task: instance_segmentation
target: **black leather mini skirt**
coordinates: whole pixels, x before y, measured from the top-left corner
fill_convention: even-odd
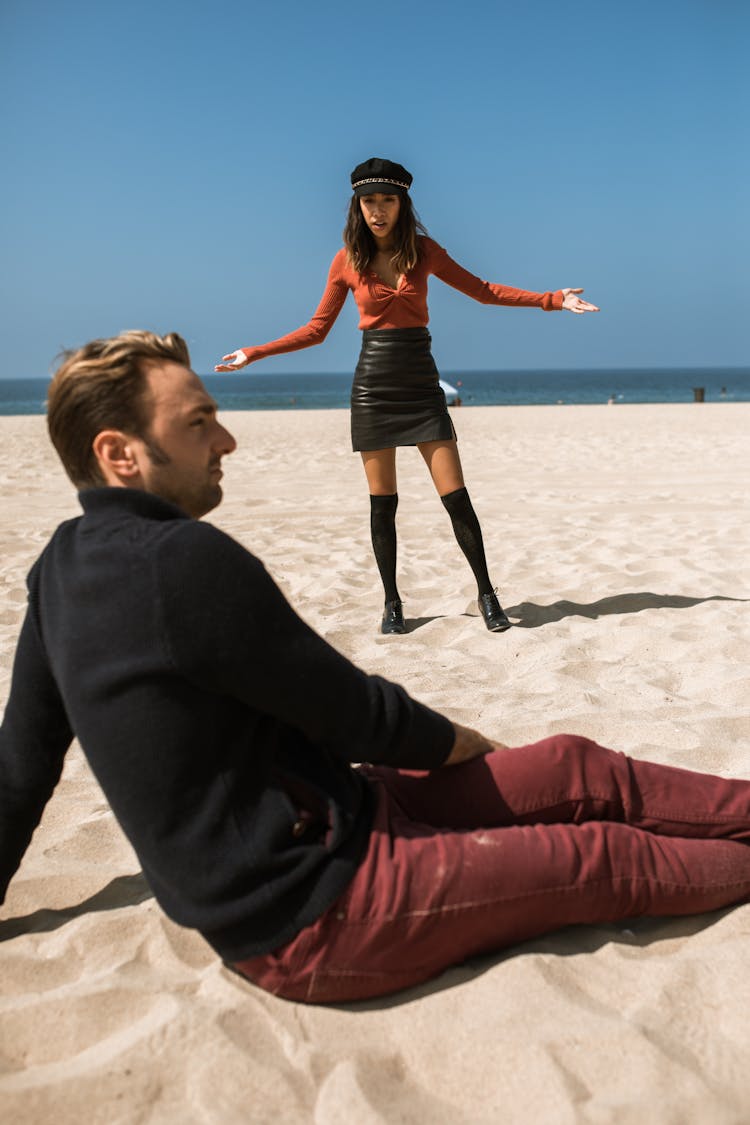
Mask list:
[[[354,375],[351,394],[351,430],[353,451],[364,451],[412,445],[423,442],[455,438],[455,433],[448,411],[444,393],[439,385],[439,374],[430,350],[431,337],[427,328],[363,330],[362,348]]]

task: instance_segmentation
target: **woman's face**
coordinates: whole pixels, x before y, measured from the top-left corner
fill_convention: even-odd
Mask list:
[[[378,244],[387,244],[396,226],[400,211],[400,196],[396,194],[374,193],[360,197],[360,207],[366,223],[373,236]]]

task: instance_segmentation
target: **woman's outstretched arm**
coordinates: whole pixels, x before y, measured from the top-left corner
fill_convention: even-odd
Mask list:
[[[428,254],[428,269],[439,279],[483,304],[523,307],[537,307],[549,311],[564,309],[578,313],[598,310],[596,306],[577,297],[584,290],[571,288],[541,293],[485,281],[471,273],[452,259],[445,249],[431,239],[424,239]]]
[[[325,291],[317,309],[310,321],[293,332],[275,340],[262,345],[240,348],[223,356],[221,363],[215,365],[215,372],[236,371],[253,362],[269,356],[302,349],[321,343],[326,337],[337,317],[346,299],[349,287],[343,277],[341,251],[332,262]]]

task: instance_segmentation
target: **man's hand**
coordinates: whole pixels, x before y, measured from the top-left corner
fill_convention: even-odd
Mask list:
[[[455,738],[452,750],[444,765],[448,766],[458,764],[486,754],[494,750],[507,749],[504,744],[487,739],[477,731],[454,722]]]

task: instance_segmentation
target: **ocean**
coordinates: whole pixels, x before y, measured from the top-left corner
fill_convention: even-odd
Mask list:
[[[441,371],[441,378],[457,389],[463,406],[558,404],[653,403],[691,402],[695,400],[695,388],[701,388],[706,402],[750,402],[750,367],[736,368],[676,368],[660,368],[568,370],[513,370]],[[251,370],[235,374],[211,374],[203,376],[206,387],[224,410],[342,409],[349,406],[350,374],[253,374]],[[0,379],[0,415],[44,414],[48,379]]]

